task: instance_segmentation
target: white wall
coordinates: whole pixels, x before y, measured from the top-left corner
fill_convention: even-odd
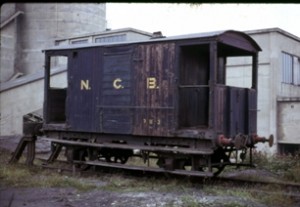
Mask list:
[[[281,101],[281,107],[278,101],[293,99],[300,100],[300,86],[295,86],[281,83],[282,61],[282,51],[295,55],[300,57],[300,39],[296,37],[291,36],[284,31],[277,29],[269,29],[256,32],[249,32],[250,36],[258,43],[262,50],[259,54],[258,83],[258,108],[257,131],[259,135],[267,137],[272,133],[274,136],[274,145],[271,149],[265,144],[258,144],[257,149],[272,154],[277,152],[277,144],[280,142],[291,141],[291,138],[294,143],[300,143],[300,138],[294,138],[299,133],[299,129],[288,118],[300,113],[298,105],[300,102],[294,103],[294,109],[286,102],[284,105]],[[230,85],[233,85],[245,87],[250,80],[249,75],[251,69],[246,67],[251,63],[243,58],[238,61],[233,62],[229,60],[228,65],[227,80]],[[298,119],[293,119],[295,123],[298,123]]]
[[[34,111],[43,108],[44,92],[44,79],[39,78],[31,82],[6,90],[0,92],[0,110],[1,114],[0,119],[0,136],[7,135],[17,135],[22,134],[23,119],[23,115]],[[62,87],[66,86],[66,72],[53,76],[53,81],[58,85],[62,86]],[[20,78],[15,81],[22,81],[22,78]],[[28,76],[23,78],[31,79]]]
[[[300,128],[299,130],[300,124],[300,101],[291,101],[287,102],[279,102],[278,105],[278,139],[280,143],[286,143],[291,144],[289,143],[296,144],[300,144]]]

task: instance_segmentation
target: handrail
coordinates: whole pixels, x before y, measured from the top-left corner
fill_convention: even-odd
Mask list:
[[[2,22],[1,23],[0,29],[1,28],[2,29],[4,27],[13,20],[21,14],[25,14],[24,13],[23,11],[18,11],[12,15],[6,20]]]

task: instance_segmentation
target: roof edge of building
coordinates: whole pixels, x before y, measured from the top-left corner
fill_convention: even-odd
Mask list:
[[[248,30],[244,31],[245,33],[249,35],[256,34],[270,33],[275,32],[279,33],[285,36],[295,40],[299,42],[300,42],[300,37],[297,36],[282,29],[277,27],[272,27],[274,28],[257,29],[253,30]]]
[[[6,82],[0,83],[0,92],[3,92],[29,83],[43,79],[44,79],[44,70],[43,72],[42,70],[35,73],[30,74],[22,76],[22,77]],[[62,68],[58,67],[57,68],[53,68],[52,72],[51,70],[51,75],[55,75],[66,71],[66,68]]]
[[[83,38],[91,36],[104,35],[109,35],[117,33],[132,32],[138,33],[144,35],[151,37],[153,36],[153,33],[148,32],[134,28],[130,27],[125,27],[127,28],[112,29],[108,29],[104,31],[95,32],[91,33],[88,33],[81,35],[72,36],[64,38],[58,38],[54,40],[57,41],[61,41],[70,39]]]

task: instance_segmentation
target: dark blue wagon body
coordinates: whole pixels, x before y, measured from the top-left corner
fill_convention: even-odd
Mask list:
[[[62,145],[66,147],[68,154],[72,155],[70,159],[83,161],[85,156],[92,160],[104,158],[108,162],[116,162],[120,160],[123,165],[132,154],[133,148],[141,151],[140,157],[144,159],[156,158],[159,168],[178,169],[183,170],[187,165],[198,173],[208,167],[211,173],[214,166],[220,172],[226,165],[230,165],[230,153],[240,149],[244,155],[247,148],[253,149],[255,142],[267,140],[256,135],[258,53],[261,49],[254,40],[244,33],[236,31],[222,31],[217,32],[153,39],[146,41],[102,44],[75,45],[56,47],[45,50],[45,94],[43,131],[57,146],[51,157],[55,158]],[[251,60],[249,68],[252,72],[251,86],[248,88],[234,87],[226,85],[226,62],[228,57],[246,57]],[[68,84],[67,88],[56,88],[51,86],[51,68],[55,67],[54,62],[59,62],[61,57],[65,57]]]
[[[242,33],[233,31],[220,32],[159,39],[139,42],[112,44],[94,44],[82,46],[70,46],[45,50],[47,59],[53,56],[68,56],[67,70],[68,86],[61,94],[65,99],[54,98],[55,90],[46,85],[45,108],[46,125],[54,123],[63,123],[62,127],[69,131],[74,131],[113,134],[122,134],[171,137],[176,135],[178,130],[193,129],[200,131],[205,134],[207,130],[213,131],[229,136],[233,136],[239,133],[248,134],[256,132],[256,77],[253,78],[252,89],[230,87],[225,85],[225,71],[226,57],[237,56],[249,56],[253,58],[253,74],[257,73],[256,57],[260,48],[250,37]],[[54,113],[62,113],[62,106],[65,119],[55,119]],[[64,102],[55,109],[55,104],[51,104],[51,99]],[[46,70],[46,75],[50,72]]]

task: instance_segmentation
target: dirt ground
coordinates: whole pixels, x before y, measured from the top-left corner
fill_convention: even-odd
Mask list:
[[[2,188],[0,191],[0,207],[19,207],[23,206],[34,207],[82,207],[86,206],[93,207],[106,207],[110,206],[125,207],[134,207],[138,206],[145,207],[179,206],[243,206],[264,207],[264,205],[241,198],[226,196],[211,196],[203,194],[200,189],[188,195],[174,192],[160,193],[162,192],[135,192],[121,193],[95,190],[83,193],[79,192],[75,189],[65,188]],[[187,201],[184,199],[191,199],[191,201]]]
[[[218,206],[222,206],[226,207],[233,206],[263,207],[267,206],[249,199],[236,196],[215,195],[213,196],[206,193],[200,188],[194,188],[178,191],[174,189],[170,191],[164,192],[153,190],[142,192],[127,192],[121,191],[121,192],[98,189],[98,188],[86,192],[82,192],[72,188],[43,188],[31,187],[29,188],[4,186],[0,183],[0,207],[82,207],[86,206],[93,207],[105,207],[109,206],[124,207],[134,207],[139,206],[143,207],[180,206],[209,206],[213,207]],[[12,151],[15,149],[20,137],[0,137],[0,150],[4,149]],[[48,150],[47,143],[39,143],[37,147],[40,152],[45,152]],[[107,185],[103,181],[91,180],[87,177],[87,182],[93,182],[99,185]]]

